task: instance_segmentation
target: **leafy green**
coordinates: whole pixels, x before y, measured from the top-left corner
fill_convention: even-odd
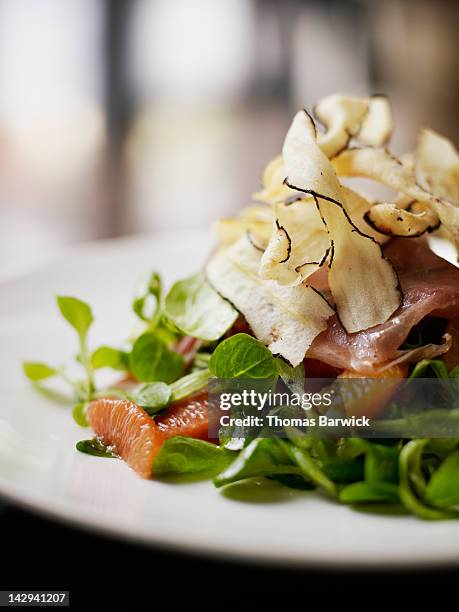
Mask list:
[[[436,377],[441,378],[449,378],[448,370],[445,363],[438,359],[424,359],[416,364],[409,377],[410,379],[417,378],[427,378],[429,373],[433,373]]]
[[[398,444],[383,445],[369,440],[358,438],[348,438],[340,441],[338,449],[338,456],[343,460],[352,461],[364,455],[363,476],[367,482],[383,482],[398,483],[398,468],[399,446]]]
[[[337,452],[338,456],[345,460],[352,460],[360,456],[365,454],[368,449],[369,441],[361,438],[344,438],[339,441]]]
[[[221,342],[214,351],[209,363],[209,369],[214,376],[224,379],[230,379],[242,377],[261,379],[270,379],[277,378],[278,372],[278,366],[275,358],[269,350],[260,342],[251,336],[240,332]]]
[[[343,439],[339,447],[336,440],[328,438],[317,438],[313,436],[306,435],[298,430],[287,426],[285,430],[292,444],[306,452],[328,479],[336,483],[345,483],[357,481],[364,478],[364,466],[363,459],[359,456],[364,452],[361,448],[350,453],[343,453],[342,442],[347,442],[353,439]]]
[[[336,483],[352,482],[360,480],[364,477],[364,467],[362,461],[356,460],[348,461],[337,459],[329,459],[322,463],[322,470],[327,477]]]
[[[25,374],[29,380],[34,381],[39,381],[47,379],[54,376],[58,374],[56,369],[44,363],[38,362],[23,362],[22,366]]]
[[[191,373],[179,379],[171,384],[171,397],[172,401],[177,401],[185,398],[202,389],[207,385],[210,374],[209,369],[203,369]]]
[[[91,309],[88,304],[76,298],[67,296],[57,296],[57,304],[62,315],[78,334],[80,347],[78,358],[85,370],[87,381],[86,387],[87,398],[90,398],[95,388],[92,365],[87,345],[87,335],[90,327],[94,319],[92,313]]]
[[[207,476],[216,475],[227,467],[234,458],[234,454],[219,446],[200,440],[192,438],[180,436],[175,436],[165,441],[153,464],[153,473],[157,476],[200,473],[205,472]]]
[[[94,369],[98,369],[104,367],[108,367],[117,370],[122,370],[124,371],[129,369],[129,353],[118,349],[107,346],[101,346],[91,354],[91,364]]]
[[[90,397],[88,391],[88,381],[74,380],[68,377],[63,367],[55,368],[36,362],[23,362],[23,369],[25,374],[36,386],[36,388],[42,392],[46,392],[46,388],[42,383],[49,378],[56,377],[64,381],[71,389],[77,401],[87,401]],[[62,396],[64,400],[66,400],[65,396]]]
[[[134,344],[130,356],[130,368],[136,379],[142,382],[150,382],[159,381],[170,383],[177,379],[182,373],[184,369],[184,360],[182,356],[170,350],[165,343],[152,332],[148,332],[138,337]]]
[[[74,297],[62,296],[57,296],[57,303],[62,315],[77,332],[80,338],[84,339],[94,319],[92,313],[91,309],[88,304]]]
[[[88,425],[86,414],[88,403],[86,402],[80,402],[74,406],[72,411],[72,415],[76,423],[82,427],[87,427]]]
[[[196,369],[197,368],[207,369],[211,357],[211,353],[197,352],[194,358],[193,365]]]
[[[136,404],[142,407],[150,414],[154,414],[166,407],[169,403],[172,394],[171,387],[167,384],[163,382],[153,382],[144,386],[137,392],[133,398]]]
[[[83,453],[88,454],[99,457],[113,458],[117,458],[117,456],[114,452],[110,450],[97,438],[92,438],[94,439],[84,440],[77,442],[76,447],[77,450]]]
[[[425,489],[425,484],[421,470],[421,466],[422,454],[428,442],[427,439],[411,440],[402,448],[399,458],[399,475],[400,479],[399,492],[400,499],[406,508],[414,514],[424,519],[433,520],[452,518],[459,516],[452,512],[429,507],[421,498]]]
[[[190,335],[206,341],[212,341],[221,338],[224,334],[234,323],[238,315],[237,311],[210,286],[202,272],[174,283],[165,300],[165,315],[183,334]]]
[[[459,408],[453,409],[436,409],[409,415],[396,419],[383,419],[375,420],[372,425],[374,431],[386,436],[410,438],[418,438],[426,435],[439,436],[450,436],[459,435]]]
[[[445,458],[439,467],[433,474],[427,485],[425,492],[425,497],[426,501],[434,506],[442,508],[459,506],[459,450],[455,450]]]
[[[280,474],[291,474],[301,476],[302,472],[299,467],[293,464],[289,457],[279,445],[277,439],[263,438],[256,438],[240,452],[234,461],[221,473],[214,480],[214,484],[219,487],[252,477],[269,476]]]
[[[117,396],[128,399],[145,409],[149,415],[154,415],[167,407],[170,403],[178,401],[187,397],[203,389],[206,385],[208,380],[209,374],[209,370],[198,370],[179,379],[172,384],[168,384],[160,381],[148,383],[135,392],[120,391],[119,389],[107,390],[107,392],[113,393]]]
[[[394,446],[382,445],[369,442],[367,448],[365,455],[364,470],[364,474],[366,482],[381,482],[398,483],[398,460],[399,450],[398,446]]]
[[[289,390],[293,393],[297,394],[301,397],[304,392],[304,382],[306,377],[305,372],[304,364],[302,363],[295,367],[293,367],[286,362],[281,358],[277,358],[276,362],[279,375]]]
[[[76,298],[67,296],[57,296],[57,304],[62,315],[77,333],[79,341],[79,352],[76,358],[77,362],[82,365],[85,371],[86,377],[85,381],[73,380],[66,374],[64,367],[53,367],[40,362],[23,362],[23,369],[26,376],[31,380],[38,383],[51,377],[56,376],[60,378],[71,387],[76,399],[80,402],[85,401],[89,401],[92,397],[95,390],[94,377],[94,370],[87,344],[87,335],[90,327],[93,321],[93,317],[91,309],[86,303]]]
[[[307,450],[298,446],[293,443],[289,443],[280,439],[278,441],[287,456],[291,458],[292,462],[298,466],[302,474],[309,480],[317,486],[322,487],[329,495],[336,496],[337,492],[335,484],[327,477],[320,467],[319,462],[313,458]]]
[[[353,504],[373,502],[386,502],[395,503],[399,501],[398,486],[389,482],[373,480],[369,482],[367,481],[355,482],[343,488],[339,494],[339,500],[343,503]]]
[[[157,272],[153,272],[150,276],[147,284],[139,296],[135,298],[132,304],[133,310],[140,319],[148,323],[150,329],[155,328],[160,319],[161,315],[162,283],[160,276]]]

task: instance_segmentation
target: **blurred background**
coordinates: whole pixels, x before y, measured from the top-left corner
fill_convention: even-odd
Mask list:
[[[293,112],[300,106],[311,106],[318,97],[337,91],[352,93],[386,92],[392,98],[397,126],[393,149],[399,153],[413,147],[419,125],[427,125],[448,134],[459,144],[459,126],[456,121],[459,95],[459,3],[448,0],[121,0],[0,0],[0,276],[10,275],[44,259],[66,245],[88,240],[181,228],[206,228],[219,216],[231,214],[247,203],[266,162],[278,152]]]

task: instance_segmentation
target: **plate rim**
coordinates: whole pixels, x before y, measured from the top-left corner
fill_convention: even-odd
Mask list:
[[[387,554],[376,559],[374,554],[368,555],[362,552],[358,558],[343,554],[334,559],[327,556],[317,557],[317,551],[305,555],[283,553],[279,555],[270,557],[264,552],[257,553],[253,550],[230,550],[224,545],[211,545],[209,539],[197,546],[192,540],[178,542],[168,537],[168,531],[163,538],[158,531],[153,534],[129,532],[118,525],[108,525],[102,517],[90,512],[80,515],[78,509],[72,509],[65,504],[56,503],[58,507],[46,507],[46,500],[40,500],[41,495],[29,495],[20,488],[0,477],[0,497],[12,504],[44,518],[91,533],[133,544],[196,557],[201,556],[211,559],[236,563],[244,562],[269,567],[281,566],[286,568],[321,569],[339,570],[341,569],[379,571],[395,570],[432,569],[450,568],[459,565],[459,549],[435,554],[428,557],[419,556],[391,556]],[[425,521],[427,528],[430,522]],[[413,518],[407,515],[407,519]]]

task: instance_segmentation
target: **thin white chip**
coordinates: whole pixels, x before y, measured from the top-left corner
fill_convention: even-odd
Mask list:
[[[307,285],[288,287],[280,285],[275,281],[261,279],[258,272],[262,255],[250,242],[246,237],[242,237],[237,243],[226,249],[221,249],[211,258],[206,267],[207,278],[213,287],[225,298],[231,302],[247,321],[256,337],[268,347],[275,354],[279,354],[294,366],[299,365],[316,336],[326,328],[328,318],[334,313],[333,309],[319,292]]]
[[[283,157],[287,173],[287,184],[293,188],[314,195],[317,200],[317,205],[328,231],[333,250],[328,278],[330,289],[334,299],[341,322],[348,332],[356,332],[385,322],[400,305],[401,297],[397,276],[391,263],[384,256],[380,245],[371,237],[362,233],[352,221],[346,207],[345,199],[333,166],[317,144],[314,126],[311,118],[304,112],[299,112],[295,117],[284,141]]]

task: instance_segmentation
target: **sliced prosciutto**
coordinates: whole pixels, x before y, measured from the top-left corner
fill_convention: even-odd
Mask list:
[[[386,255],[392,262],[398,274],[404,297],[401,307],[384,323],[358,333],[348,334],[343,328],[335,314],[329,321],[327,329],[316,338],[307,353],[307,357],[319,360],[338,368],[355,370],[364,373],[394,358],[400,346],[406,339],[413,326],[429,315],[447,318],[452,318],[459,315],[459,269],[433,253],[423,239],[401,238],[392,240],[384,249]]]

